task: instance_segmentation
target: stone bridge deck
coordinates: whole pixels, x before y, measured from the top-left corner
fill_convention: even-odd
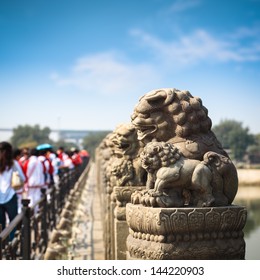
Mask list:
[[[91,163],[89,173],[80,198],[76,208],[74,211],[75,213],[73,220],[72,229],[72,236],[71,243],[68,250],[68,254],[67,258],[71,260],[106,260],[105,240],[103,227],[104,223],[102,215],[102,204],[100,200],[100,195],[98,192],[98,188],[96,185],[96,168],[95,163]]]
[[[95,185],[95,165],[96,164],[92,163],[90,169],[89,175],[84,188],[82,194],[80,201],[75,210],[75,216],[73,220],[72,233],[72,243],[68,252],[68,259],[81,260],[105,260],[105,253],[103,237],[103,230],[101,216],[101,205],[100,200],[97,189]]]

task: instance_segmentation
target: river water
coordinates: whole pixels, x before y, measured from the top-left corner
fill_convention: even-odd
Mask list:
[[[246,225],[244,229],[244,237],[246,244],[246,257],[245,255],[246,260],[260,260],[260,186],[253,187],[249,186],[239,186],[239,188],[234,204],[242,206],[246,206],[247,210],[247,220]]]

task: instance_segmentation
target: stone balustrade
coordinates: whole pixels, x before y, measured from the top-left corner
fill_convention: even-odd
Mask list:
[[[243,236],[243,229],[246,222],[247,212],[245,207],[232,204],[238,190],[238,178],[236,168],[211,130],[211,123],[207,109],[203,106],[200,98],[194,97],[187,91],[182,91],[175,89],[160,89],[149,92],[140,99],[131,117],[132,123],[120,125],[102,141],[96,151],[97,184],[101,199],[106,259],[148,259],[152,260],[179,259],[245,259],[245,244]]]

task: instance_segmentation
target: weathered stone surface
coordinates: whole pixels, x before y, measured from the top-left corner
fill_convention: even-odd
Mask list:
[[[208,111],[200,98],[192,96],[190,92],[171,88],[164,88],[149,92],[143,96],[135,107],[131,118],[133,123],[120,125],[102,141],[97,150],[96,157],[98,169],[97,179],[99,186],[100,196],[103,202],[104,234],[107,251],[106,258],[129,259],[243,259],[245,255],[245,244],[242,231],[246,221],[246,208],[232,205],[238,189],[238,181],[237,170],[228,155],[224,150],[211,129],[211,120],[208,115]],[[127,238],[127,226],[130,233]]]
[[[114,222],[115,254],[115,259],[120,260],[125,260],[126,258],[126,254],[127,250],[126,245],[126,241],[129,234],[129,228],[126,221],[126,204],[130,202],[132,193],[136,191],[141,191],[145,189],[145,186],[130,186],[128,187],[114,187],[113,190],[114,195],[116,203],[116,206],[114,210]]]
[[[147,187],[147,191],[141,199],[142,204],[149,206],[167,207],[196,206],[222,206],[231,204],[237,191],[237,177],[232,176],[235,173],[234,166],[229,158],[214,152],[206,152],[202,161],[185,158],[180,152],[172,143],[160,142],[155,141],[147,144],[141,154],[142,164],[148,173]]]
[[[242,230],[246,221],[246,209],[240,206],[218,207],[188,208],[151,208],[140,205],[127,204],[126,208],[127,212],[127,220],[130,230],[130,234],[127,239],[127,247],[129,252],[130,258],[137,259],[151,259],[155,260],[164,259],[244,259],[245,253],[245,244]]]
[[[145,194],[147,196],[141,201],[145,205],[155,207],[181,207],[186,205],[195,206],[222,206],[231,204],[237,192],[238,184],[237,172],[232,162],[217,140],[214,134],[211,130],[211,121],[208,115],[207,109],[203,106],[200,98],[194,97],[187,91],[182,91],[175,89],[160,89],[149,92],[140,99],[132,115],[132,122],[137,131],[138,139],[146,145],[141,155],[142,161],[142,166],[148,171],[148,179],[146,184],[149,191]],[[140,203],[137,198],[134,203]]]

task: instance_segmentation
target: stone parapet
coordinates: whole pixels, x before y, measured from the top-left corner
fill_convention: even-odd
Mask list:
[[[136,191],[141,191],[145,189],[145,186],[127,186],[123,187],[114,187],[113,190],[114,197],[116,202],[116,206],[114,210],[114,241],[115,259],[120,260],[125,260],[126,258],[126,240],[129,233],[129,229],[126,220],[126,204],[130,202],[131,200],[131,195]]]
[[[97,183],[101,198],[105,248],[106,248],[105,259],[117,259],[244,259],[245,253],[245,244],[242,231],[246,221],[246,208],[233,205],[238,188],[238,179],[236,167],[226,152],[222,147],[211,128],[212,122],[208,115],[208,111],[199,97],[194,97],[188,90],[179,90],[175,88],[163,88],[150,91],[141,97],[135,107],[131,117],[131,123],[119,125],[103,139],[96,151],[97,171]]]
[[[246,221],[247,212],[245,208],[240,206],[214,207],[192,208],[153,208],[140,205],[127,204],[126,208],[127,216],[126,216],[130,234],[127,239],[127,247],[128,253],[130,259],[150,259],[154,260],[167,259],[244,259],[245,255],[245,244],[242,230]]]

